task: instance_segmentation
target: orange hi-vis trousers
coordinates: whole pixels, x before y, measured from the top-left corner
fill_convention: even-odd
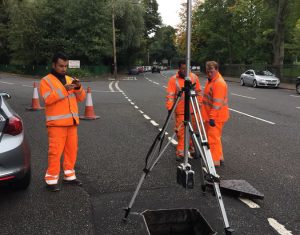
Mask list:
[[[176,116],[176,120],[175,129],[177,137],[178,143],[176,149],[176,155],[182,157],[184,156],[184,118],[184,114],[177,114]],[[191,116],[191,121],[194,131],[197,130],[196,126],[195,117],[193,113]],[[194,151],[193,143],[191,137],[190,135],[189,151]]]
[[[74,167],[76,162],[77,152],[78,147],[77,126],[69,126],[65,127],[47,127],[48,131],[48,140],[49,144],[48,155],[48,168],[46,173],[45,178],[46,183],[50,185],[53,184],[57,184],[58,182],[60,170],[60,164],[62,153],[64,156],[63,162],[64,176],[64,180],[72,180],[76,179]]]
[[[224,160],[223,155],[222,144],[221,139],[222,135],[222,131],[224,124],[224,122],[215,122],[216,126],[213,127],[209,125],[209,122],[205,122],[204,124],[208,140],[209,145],[215,167],[220,165],[220,160]]]

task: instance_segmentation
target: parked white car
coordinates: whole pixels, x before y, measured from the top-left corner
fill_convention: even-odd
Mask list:
[[[280,83],[280,79],[278,78],[273,74],[269,71],[266,70],[262,71],[258,71],[250,69],[250,70],[245,71],[240,77],[240,83],[242,86],[247,85],[249,85],[255,87],[272,87],[276,88],[278,87]]]

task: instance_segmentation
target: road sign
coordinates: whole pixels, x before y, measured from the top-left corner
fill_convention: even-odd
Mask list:
[[[69,60],[69,68],[80,68],[80,60]]]

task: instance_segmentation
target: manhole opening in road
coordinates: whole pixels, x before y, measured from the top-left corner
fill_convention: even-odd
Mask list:
[[[180,235],[184,234],[195,235],[212,235],[217,234],[211,227],[209,224],[201,214],[198,209],[168,209],[164,210],[147,210],[142,213],[143,216],[150,235]]]

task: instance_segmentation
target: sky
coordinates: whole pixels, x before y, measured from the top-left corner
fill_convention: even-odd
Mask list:
[[[181,7],[181,3],[185,3],[188,1],[184,0],[157,0],[158,6],[159,4],[159,8],[158,10],[162,18],[163,24],[168,25],[172,25],[170,26],[176,27],[180,21],[178,13]]]

